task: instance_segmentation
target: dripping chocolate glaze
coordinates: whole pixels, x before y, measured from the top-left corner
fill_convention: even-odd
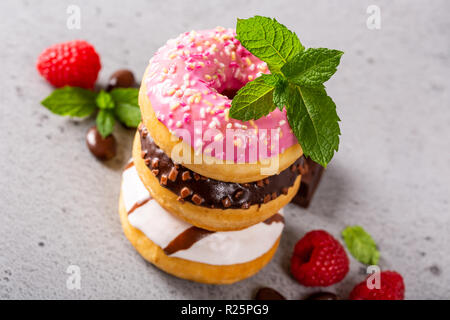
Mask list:
[[[151,197],[148,197],[148,198],[142,201],[135,203],[132,208],[128,211],[128,215],[132,213],[138,208],[144,205],[151,200]]]
[[[214,231],[210,231],[193,226],[179,235],[166,246],[163,250],[166,255],[170,255],[180,250],[184,250],[188,249],[198,241],[207,236],[215,232]]]
[[[292,187],[296,179],[305,169],[305,158],[303,156],[298,159],[288,168],[284,170],[277,175],[270,176],[260,181],[242,184],[238,183],[220,181],[201,176],[189,169],[180,165],[175,165],[171,159],[158,147],[144,126],[142,124],[139,128],[142,156],[145,161],[147,166],[160,182],[160,185],[168,189],[179,196],[179,201],[186,201],[206,207],[223,209],[232,208],[241,208],[246,209],[255,204],[260,205],[276,198],[282,194],[286,194],[289,187]]]
[[[269,225],[273,223],[280,223],[278,222],[284,223],[284,218],[281,214],[277,213],[272,216],[264,221],[264,223]]]
[[[210,231],[193,226],[179,235],[166,246],[163,250],[166,255],[170,255],[178,251],[188,249],[193,246],[196,242],[209,235],[215,233],[214,231]],[[273,223],[284,223],[284,218],[281,214],[277,213],[276,214],[264,221],[264,223],[269,225]]]

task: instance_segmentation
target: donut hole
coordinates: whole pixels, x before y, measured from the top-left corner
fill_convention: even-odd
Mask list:
[[[213,86],[215,90],[222,95],[225,96],[231,100],[236,96],[237,92],[249,82],[248,79],[243,80],[232,77],[229,81],[221,86],[222,87],[217,87]],[[243,72],[245,71],[241,71],[241,73]]]
[[[228,88],[219,93],[227,97],[231,100],[235,97],[240,88],[236,88],[232,89],[233,88]]]

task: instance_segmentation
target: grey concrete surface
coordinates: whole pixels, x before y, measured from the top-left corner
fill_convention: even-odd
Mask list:
[[[272,286],[291,299],[298,299],[313,291],[296,283],[288,272],[290,254],[296,241],[308,230],[322,228],[337,236],[346,225],[360,224],[373,235],[380,248],[382,269],[394,269],[404,275],[408,299],[450,299],[450,212],[449,208],[450,144],[449,76],[450,72],[450,3],[444,0],[424,1],[322,1],[255,1],[100,1],[2,1],[0,5],[0,60],[2,75],[0,90],[0,122],[2,134],[0,149],[0,299],[80,299],[128,298],[163,299],[250,299],[259,286]],[[130,154],[132,132],[117,126],[115,134],[121,146],[117,158],[105,164],[96,161],[85,146],[85,132],[95,122],[92,118],[76,121],[53,115],[38,103],[52,91],[35,70],[35,61],[41,50],[54,43],[81,38],[93,43],[101,55],[102,65],[100,84],[117,68],[130,68],[141,78],[148,59],[168,39],[188,30],[221,26],[233,27],[237,17],[247,17],[255,14],[275,17],[295,31],[307,47],[330,47],[345,51],[339,70],[328,84],[328,91],[338,105],[342,131],[340,149],[325,174],[312,205],[307,211],[290,204],[287,208],[287,224],[280,248],[272,262],[256,276],[231,286],[215,286],[192,283],[166,275],[141,259],[123,235],[117,213],[117,207],[121,170]],[[345,280],[329,289],[346,298],[353,285],[365,278],[363,266],[351,258],[351,270]],[[66,29],[66,9],[70,3],[81,7],[81,30]],[[366,7],[376,3],[381,9],[381,30],[368,30]],[[66,289],[68,265],[78,265],[81,271],[81,290]]]

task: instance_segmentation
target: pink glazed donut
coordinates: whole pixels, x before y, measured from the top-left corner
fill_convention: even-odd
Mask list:
[[[276,174],[287,168],[302,155],[302,151],[287,121],[285,111],[275,110],[266,116],[254,121],[243,122],[229,117],[232,96],[248,82],[269,71],[266,64],[246,50],[235,37],[235,30],[218,27],[211,30],[185,32],[175,39],[170,40],[160,48],[151,60],[142,81],[140,93],[140,102],[143,124],[148,130],[159,147],[175,161],[200,174],[218,180],[243,183],[259,180],[268,175]]]

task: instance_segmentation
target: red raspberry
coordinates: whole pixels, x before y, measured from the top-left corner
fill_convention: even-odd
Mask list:
[[[55,87],[61,87],[66,85],[92,89],[94,85],[101,67],[99,56],[92,45],[85,41],[78,40],[57,44],[50,47],[43,51],[40,55],[37,62],[37,68],[40,74]]]
[[[350,300],[403,300],[404,298],[405,288],[402,276],[398,273],[394,271],[384,271],[380,273],[380,289],[372,288],[374,289],[369,289],[366,283],[367,279],[355,286],[355,287],[350,294]]]
[[[341,244],[327,232],[322,230],[309,231],[296,245],[291,260],[291,272],[298,282],[306,286],[329,286],[342,280],[349,271],[349,260],[345,251]]]

